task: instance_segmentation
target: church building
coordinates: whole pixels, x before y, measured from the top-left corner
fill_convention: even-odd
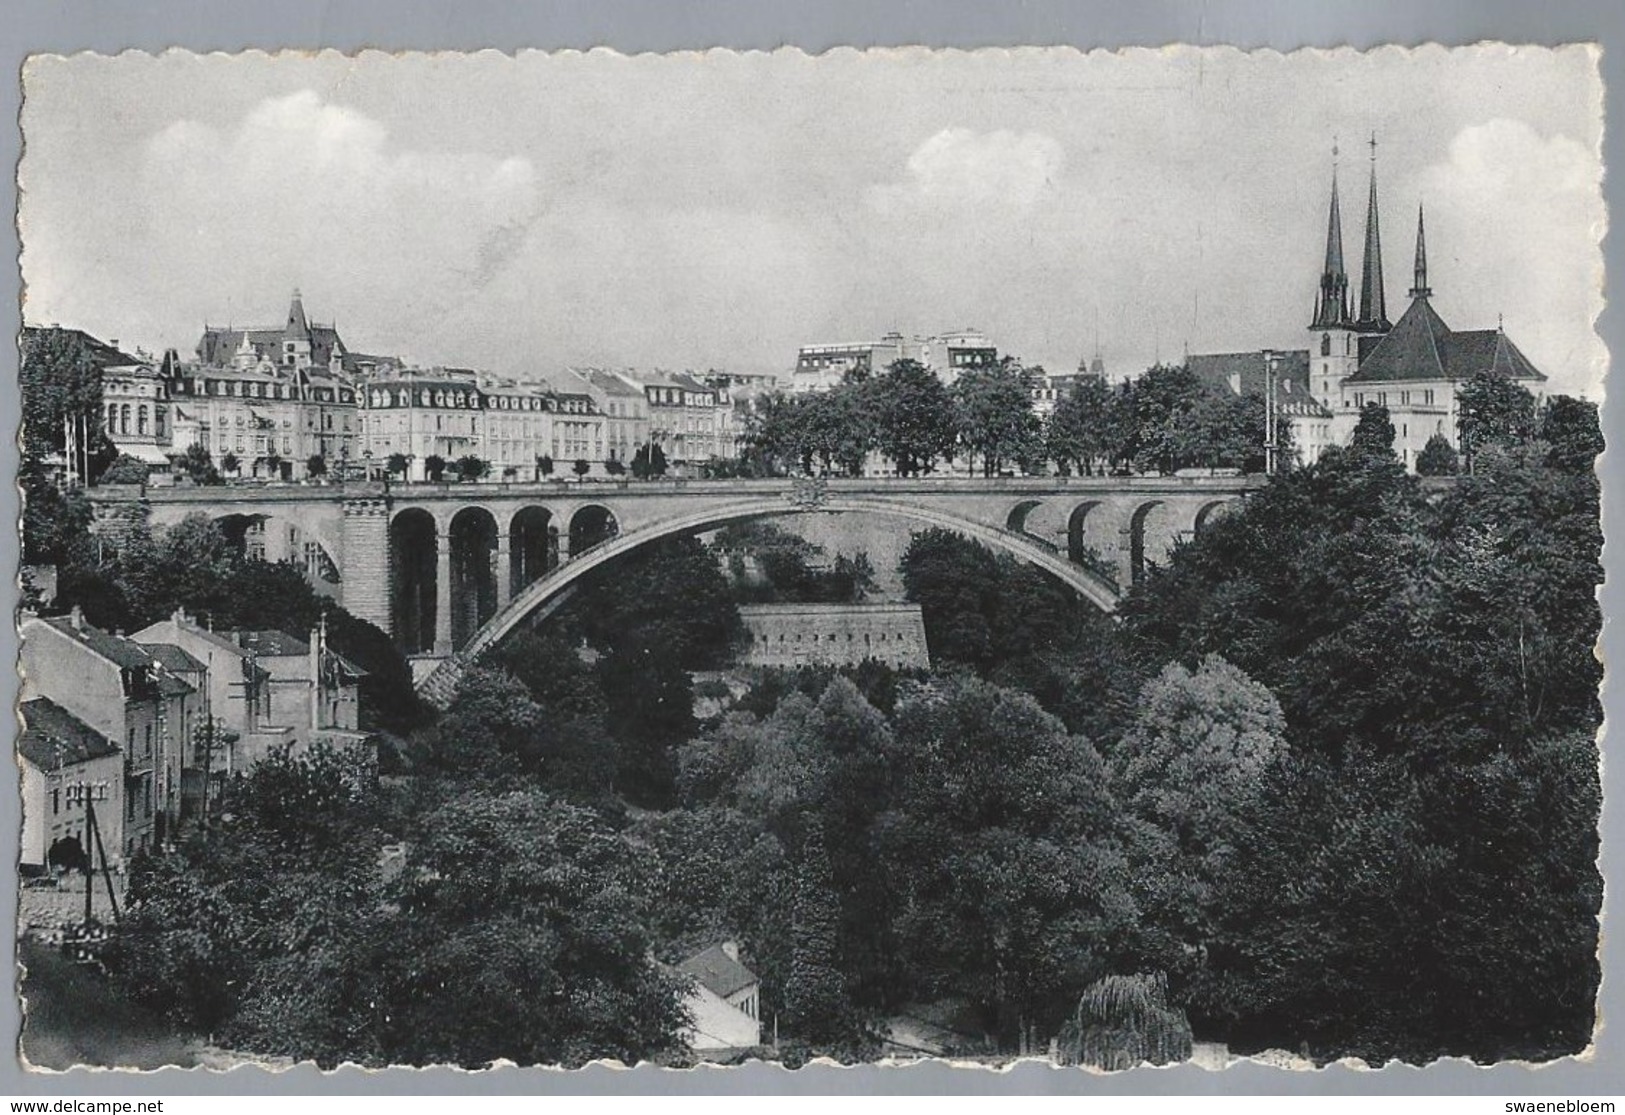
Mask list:
[[[1358,298],[1353,299],[1344,257],[1337,169],[1334,164],[1324,263],[1316,293],[1308,349],[1195,355],[1187,356],[1187,365],[1209,389],[1261,395],[1273,379],[1278,419],[1289,430],[1292,455],[1300,463],[1312,463],[1329,447],[1349,443],[1363,406],[1371,402],[1386,407],[1395,431],[1394,452],[1411,471],[1427,442],[1437,433],[1459,451],[1458,388],[1481,371],[1505,376],[1524,386],[1542,402],[1546,378],[1500,329],[1451,330],[1431,304],[1423,212],[1418,208],[1414,271],[1409,306],[1395,323],[1387,314],[1373,136],[1366,222]]]
[[[1527,388],[1541,401],[1546,378],[1499,328],[1464,331],[1451,330],[1431,304],[1423,211],[1419,205],[1410,305],[1395,323],[1389,321],[1386,310],[1373,138],[1370,180],[1360,293],[1356,314],[1350,303],[1343,253],[1337,180],[1334,168],[1325,260],[1311,326],[1310,387],[1317,401],[1332,415],[1332,442],[1347,444],[1364,405],[1373,403],[1386,407],[1395,430],[1394,451],[1409,470],[1435,433],[1459,450],[1457,393],[1461,385],[1482,371],[1505,376]]]

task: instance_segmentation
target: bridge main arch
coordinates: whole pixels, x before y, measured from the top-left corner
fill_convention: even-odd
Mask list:
[[[758,498],[705,508],[659,520],[619,534],[610,535],[529,583],[418,685],[423,697],[443,707],[450,702],[465,668],[533,614],[549,615],[583,577],[636,549],[664,538],[693,534],[747,520],[815,511],[888,515],[954,531],[983,542],[1045,570],[1104,611],[1114,611],[1120,594],[1117,585],[1090,569],[1070,562],[1064,554],[1046,549],[1029,536],[918,504],[833,494],[813,507],[801,507],[778,499]]]

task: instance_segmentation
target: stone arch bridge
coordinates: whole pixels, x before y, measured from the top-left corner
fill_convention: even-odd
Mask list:
[[[552,613],[590,572],[656,539],[703,532],[745,520],[793,514],[856,513],[891,517],[901,529],[936,526],[960,532],[1043,569],[1104,610],[1112,611],[1122,591],[1221,508],[1262,483],[1254,477],[915,479],[684,480],[517,483],[154,488],[93,491],[98,514],[114,520],[118,508],[139,500],[154,525],[167,525],[199,512],[221,521],[268,559],[299,561],[347,610],[387,630],[412,660],[423,696],[439,704],[448,701],[466,664],[517,627]]]

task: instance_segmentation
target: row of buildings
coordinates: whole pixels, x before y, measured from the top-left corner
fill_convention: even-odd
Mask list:
[[[966,371],[997,365],[1000,350],[973,328],[923,336],[891,332],[875,340],[801,346],[793,369],[781,376],[574,367],[505,378],[465,368],[408,369],[398,358],[349,351],[334,325],[311,322],[296,290],[282,325],[256,328],[206,326],[191,361],[171,350],[158,360],[122,354],[115,343],[94,346],[103,367],[105,428],[119,450],[163,470],[190,446],[201,445],[230,476],[298,480],[311,472],[404,471],[412,479],[424,479],[434,458],[449,463],[472,455],[490,464],[490,479],[539,478],[542,457],[564,471],[585,460],[592,471],[620,471],[643,445],[657,445],[675,469],[737,456],[751,403],[762,391],[818,392],[906,359],[922,363],[950,385]],[[1187,355],[1188,364],[1213,390],[1267,394],[1300,462],[1348,440],[1364,403],[1384,404],[1395,424],[1397,453],[1410,466],[1433,435],[1457,444],[1457,388],[1480,371],[1508,376],[1541,396],[1546,378],[1500,329],[1452,330],[1432,307],[1422,213],[1418,211],[1411,305],[1395,322],[1388,318],[1373,143],[1361,281],[1356,300],[1344,259],[1339,190],[1334,164],[1324,263],[1316,291],[1307,347]],[[1075,372],[1047,375],[1033,385],[1032,403],[1041,418],[1080,376],[1106,377],[1099,353]],[[1302,327],[1283,324],[1283,338]]]
[[[24,818],[20,861],[29,871],[102,853],[113,868],[170,840],[178,825],[220,806],[228,779],[278,751],[300,752],[318,742],[367,754],[371,739],[359,729],[358,686],[364,672],[329,647],[323,626],[301,640],[278,630],[213,630],[182,612],[127,636],[88,624],[76,607],[71,614],[47,618],[25,615],[21,624],[22,730],[19,739]],[[92,808],[100,847],[90,832]]]
[[[655,444],[677,470],[738,455],[752,401],[764,391],[808,392],[828,389],[852,371],[879,372],[899,359],[917,359],[950,383],[964,371],[997,363],[997,348],[974,329],[918,338],[892,333],[875,342],[803,346],[788,375],[570,367],[508,377],[460,367],[411,368],[398,358],[348,350],[334,325],[310,321],[295,290],[283,325],[247,328],[206,325],[191,360],[171,349],[159,358],[128,354],[87,337],[102,367],[104,427],[118,451],[163,471],[192,446],[201,446],[229,477],[297,481],[315,473],[402,472],[413,481],[428,478],[432,458],[450,464],[470,455],[488,463],[490,479],[536,479],[545,457],[562,473],[583,459],[594,473],[629,465],[640,447]],[[1034,394],[1040,410],[1062,385],[1048,383]]]
[[[434,458],[450,463],[472,455],[488,463],[492,478],[534,478],[543,457],[566,469],[579,459],[600,470],[609,462],[630,463],[640,445],[660,444],[668,462],[680,466],[736,456],[740,428],[735,398],[760,388],[763,377],[572,367],[530,377],[502,377],[462,367],[410,368],[397,358],[351,352],[334,326],[310,321],[296,290],[283,326],[258,328],[206,326],[191,361],[172,349],[155,360],[100,346],[106,433],[119,451],[161,470],[193,446],[201,446],[229,476],[295,481],[314,473],[385,472],[393,464],[414,480],[425,479]]]

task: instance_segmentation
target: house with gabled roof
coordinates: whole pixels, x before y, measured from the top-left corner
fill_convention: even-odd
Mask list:
[[[109,858],[116,863],[161,844],[180,815],[182,766],[202,703],[198,690],[140,643],[90,625],[76,607],[69,615],[46,618],[27,616],[21,624],[22,702],[46,698],[119,747],[122,753],[122,808],[117,840],[107,841],[112,827],[102,824]]]
[[[82,789],[75,793],[75,787],[97,788],[106,796],[92,795],[101,839],[110,856],[123,847],[124,783],[121,750],[110,739],[47,697],[34,697],[18,705],[23,726],[16,745],[20,761],[23,817],[19,862],[26,871],[43,870],[50,860],[52,849],[70,841],[82,856],[95,854]]]
[[[747,1048],[761,1044],[760,978],[740,961],[738,945],[732,941],[723,941],[685,959],[676,966],[677,972],[690,978],[692,988],[685,1003],[692,1020],[683,1036],[692,1050],[700,1053]]]

